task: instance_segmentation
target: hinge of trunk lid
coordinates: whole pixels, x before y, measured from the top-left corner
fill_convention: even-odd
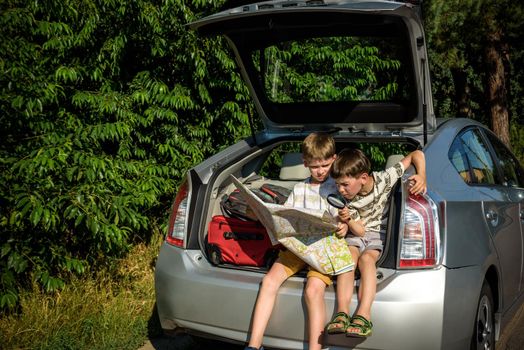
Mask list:
[[[359,129],[355,127],[351,127],[347,129],[351,134],[356,135],[361,135],[365,137],[401,137],[404,135],[403,134],[402,130],[379,131],[371,131],[364,129]]]
[[[252,137],[256,145],[258,146],[258,143],[256,137],[256,133],[253,118],[253,114],[249,105],[247,108],[248,120],[248,121],[250,128]]]

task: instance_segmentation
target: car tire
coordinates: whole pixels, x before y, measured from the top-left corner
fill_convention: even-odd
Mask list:
[[[473,336],[472,336],[470,349],[473,350],[488,349],[495,350],[495,337],[494,310],[493,295],[490,287],[485,280],[482,287],[476,311],[475,321],[473,329]]]

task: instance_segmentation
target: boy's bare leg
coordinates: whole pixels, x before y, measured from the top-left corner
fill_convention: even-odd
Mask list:
[[[263,336],[274,306],[278,290],[283,282],[288,278],[286,271],[283,265],[277,261],[272,266],[269,271],[262,280],[262,284],[258,295],[254,311],[249,346],[259,348],[262,344]]]
[[[365,250],[360,256],[358,262],[358,266],[361,274],[359,295],[360,299],[358,308],[354,315],[361,315],[370,321],[371,313],[371,307],[376,294],[376,263],[380,255],[379,250]]]
[[[337,302],[337,312],[343,312],[349,315],[351,299],[352,297],[354,286],[354,281],[355,271],[357,267],[357,262],[359,258],[359,252],[358,248],[353,246],[349,246],[349,249],[352,255],[355,266],[353,270],[349,272],[341,274],[337,276],[336,296]]]
[[[313,277],[308,278],[305,290],[305,300],[308,311],[309,344],[309,350],[319,350],[322,348],[323,332],[325,324],[325,304],[324,297],[326,286],[325,282],[319,278]]]

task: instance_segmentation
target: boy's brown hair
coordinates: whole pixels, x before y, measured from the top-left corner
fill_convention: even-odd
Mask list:
[[[371,169],[371,165],[370,161],[366,155],[359,149],[344,149],[338,154],[337,158],[333,164],[331,170],[331,176],[335,179],[345,176],[355,178],[364,173],[370,174]]]
[[[334,156],[336,152],[335,142],[332,136],[326,133],[322,132],[313,132],[307,136],[304,140],[302,144],[302,155],[305,162],[310,162],[314,160],[323,160],[328,159]]]

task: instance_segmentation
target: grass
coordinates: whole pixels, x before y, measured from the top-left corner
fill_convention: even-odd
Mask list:
[[[154,311],[154,263],[162,237],[158,233],[149,245],[141,243],[136,245],[125,259],[120,260],[116,271],[99,273],[96,277],[87,277],[75,279],[60,292],[53,294],[46,294],[36,288],[21,295],[22,314],[5,316],[0,319],[0,349],[87,349],[120,349],[138,349],[151,336],[161,335],[161,330]]]

